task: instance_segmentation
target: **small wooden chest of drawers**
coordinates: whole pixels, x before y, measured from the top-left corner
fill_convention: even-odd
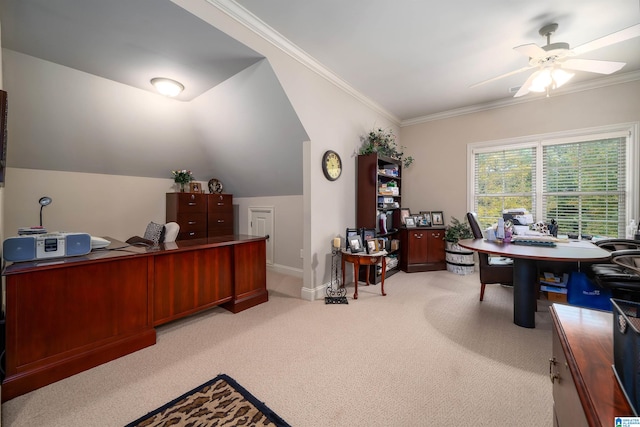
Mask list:
[[[179,224],[180,230],[177,240],[193,239],[234,234],[234,229],[232,195],[228,194],[179,193],[166,193],[166,222],[175,222]]]

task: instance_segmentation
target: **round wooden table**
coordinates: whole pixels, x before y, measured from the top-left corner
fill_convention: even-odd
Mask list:
[[[381,278],[381,292],[383,296],[387,296],[384,290],[384,284],[386,268],[386,258],[387,252],[383,251],[371,254],[364,252],[352,253],[347,250],[342,250],[341,253],[342,281],[343,287],[345,283],[345,263],[349,262],[353,264],[354,272],[354,282],[355,290],[353,298],[358,299],[358,278],[360,265],[376,265],[380,262],[382,267]],[[369,267],[366,270],[366,285],[369,286]]]

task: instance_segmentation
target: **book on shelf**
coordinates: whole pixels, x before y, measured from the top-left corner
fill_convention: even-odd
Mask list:
[[[567,294],[568,290],[566,287],[547,285],[541,285],[540,288],[541,291],[551,292],[556,293],[563,294]]]
[[[549,285],[557,287],[562,287],[566,288],[568,281],[569,276],[568,273],[563,273],[561,277],[552,273],[545,273],[540,277],[539,282],[542,284]]]

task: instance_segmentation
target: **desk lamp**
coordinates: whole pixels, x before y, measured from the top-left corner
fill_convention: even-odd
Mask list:
[[[47,196],[44,196],[39,199],[39,204],[41,205],[40,212],[40,227],[44,226],[43,225],[42,216],[42,209],[50,204],[51,204],[52,200],[51,198]]]

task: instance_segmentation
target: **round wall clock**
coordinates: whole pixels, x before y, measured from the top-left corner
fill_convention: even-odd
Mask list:
[[[222,182],[217,179],[213,178],[209,180],[208,185],[209,191],[211,194],[218,193],[218,194],[223,192],[223,187]]]
[[[328,180],[333,181],[337,180],[340,176],[342,171],[342,165],[340,156],[334,151],[329,150],[324,153],[322,161],[322,169],[325,176]]]

